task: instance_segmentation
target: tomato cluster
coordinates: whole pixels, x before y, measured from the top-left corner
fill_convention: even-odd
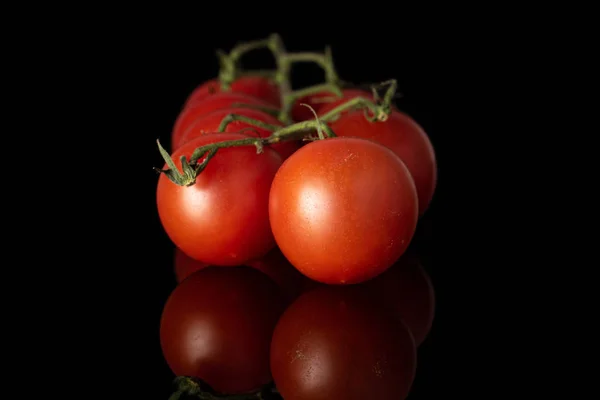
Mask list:
[[[157,209],[163,227],[175,246],[174,271],[178,283],[164,306],[160,327],[161,344],[166,362],[179,378],[179,392],[193,394],[206,390],[221,394],[257,393],[272,382],[283,399],[404,399],[409,393],[416,370],[416,350],[431,329],[434,312],[434,293],[431,281],[415,255],[407,251],[419,221],[434,195],[437,175],[435,154],[430,140],[418,123],[391,103],[397,83],[393,80],[369,91],[340,86],[330,57],[314,53],[313,58],[326,70],[327,84],[291,92],[288,72],[296,57],[285,51],[279,37],[274,35],[242,48],[267,47],[272,51],[279,68],[271,75],[257,76],[234,65],[244,51],[236,47],[225,61],[236,68],[223,68],[218,78],[203,83],[189,95],[173,127],[170,155],[158,144],[166,163],[157,184]]]

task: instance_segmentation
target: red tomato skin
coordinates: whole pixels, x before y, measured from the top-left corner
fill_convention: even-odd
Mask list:
[[[186,255],[184,252],[177,248],[175,248],[174,266],[174,270],[176,278],[177,283],[181,282],[190,275],[197,271],[205,268],[210,265],[196,260]]]
[[[309,279],[303,275],[292,265],[289,262],[281,252],[279,248],[276,247],[265,256],[257,260],[249,262],[248,265],[264,273],[276,282],[286,296],[291,300],[295,299],[308,288],[312,286]]]
[[[359,283],[375,277],[391,266],[405,251],[413,237],[418,219],[417,200],[414,183],[404,163],[390,149],[371,141],[358,138],[338,138],[315,141],[301,148],[284,162],[273,180],[269,200],[269,213],[272,230],[277,244],[285,256],[298,270],[311,279],[326,284],[346,284]]]
[[[332,399],[357,400],[371,399],[384,400],[388,399],[401,400],[407,397],[415,377],[417,358],[414,340],[410,332],[400,319],[394,318],[370,298],[369,294],[356,286],[327,286],[305,293],[288,307],[277,323],[271,343],[271,369],[274,381],[283,398],[287,400],[328,400]]]
[[[303,97],[296,101],[291,111],[292,119],[297,122],[314,119],[315,117],[311,110],[301,103],[307,104],[313,108],[318,115],[325,106],[332,110],[331,104],[336,104],[338,105],[350,99],[357,97],[364,97],[372,100],[373,96],[371,92],[358,89],[342,89],[342,97],[339,97],[332,92],[326,91]]]
[[[224,92],[243,93],[261,99],[276,107],[280,107],[280,93],[279,88],[275,82],[263,77],[249,76],[244,76],[236,79],[230,86],[230,90]],[[185,103],[185,106],[197,101],[202,100],[221,92],[221,86],[218,79],[212,79],[198,86],[189,96]]]
[[[157,188],[157,206],[160,219],[164,229],[174,244],[192,258],[207,264],[225,266],[233,266],[240,265],[263,256],[276,245],[269,225],[268,212],[269,190],[274,176],[282,162],[281,157],[273,149],[265,148],[262,154],[257,154],[254,145],[219,149],[192,186],[180,186],[173,183],[163,173],[159,178]],[[175,164],[181,170],[180,158],[184,154],[188,159],[196,148],[211,143],[223,141],[243,139],[247,136],[235,133],[221,133],[201,136],[185,144],[172,155]]]
[[[424,130],[410,117],[404,113],[395,110],[391,112],[387,120],[383,122],[370,122],[366,119],[362,110],[355,110],[342,114],[338,120],[328,123],[337,136],[346,137],[358,137],[373,140],[389,148],[401,158],[410,171],[416,186],[419,203],[419,215],[422,216],[428,208],[434,194],[437,182],[437,164],[435,152],[431,142]]]
[[[180,143],[181,139],[185,132],[196,119],[200,117],[216,110],[223,109],[232,108],[234,104],[238,103],[264,107],[273,107],[268,103],[255,97],[241,93],[224,92],[220,92],[204,99],[188,104],[179,114],[174,124],[171,137],[171,147],[173,151],[177,149],[176,144]]]
[[[240,115],[273,125],[283,127],[283,123],[273,116],[266,113],[260,110],[239,107],[241,108],[230,108],[215,110],[196,119],[181,136],[180,141],[174,145],[177,148],[186,142],[199,136],[217,132],[222,120],[229,114],[235,114]],[[238,132],[247,136],[251,136],[264,138],[270,136],[273,132],[241,121],[234,121],[227,125],[225,132]],[[284,160],[299,148],[299,141],[288,141],[271,145],[271,147],[279,153]],[[247,130],[241,131],[243,129]]]
[[[424,341],[432,327],[435,311],[435,294],[431,279],[421,264],[416,254],[412,253],[405,253],[396,263],[381,275],[366,283],[366,287],[370,290],[374,298],[379,298],[382,304],[390,308],[392,312],[404,321],[414,337],[417,347]]]
[[[165,360],[174,374],[178,376],[184,375],[202,379],[218,392],[232,394],[252,391],[271,381],[269,361],[269,350],[273,329],[286,304],[274,283],[263,274],[249,267],[234,267],[230,268],[208,267],[191,275],[176,287],[165,304],[160,323],[160,343]]]

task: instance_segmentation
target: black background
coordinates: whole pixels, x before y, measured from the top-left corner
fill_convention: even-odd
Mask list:
[[[246,24],[242,29],[204,30],[180,36],[161,31],[132,31],[108,40],[101,36],[91,39],[93,51],[79,54],[68,70],[80,73],[85,100],[73,99],[83,110],[78,126],[93,126],[85,140],[96,152],[86,165],[99,170],[99,182],[85,187],[84,198],[96,203],[92,217],[81,222],[87,231],[95,231],[95,239],[82,235],[79,248],[88,264],[104,264],[85,276],[90,285],[76,285],[75,290],[92,298],[85,327],[77,328],[100,338],[92,340],[74,333],[88,353],[95,353],[97,388],[107,389],[109,393],[126,390],[148,399],[165,399],[171,393],[173,377],[162,357],[158,334],[162,308],[175,283],[173,272],[173,246],[160,226],[155,203],[156,175],[152,168],[163,166],[155,141],[168,143],[172,126],[187,96],[197,85],[217,75],[218,67],[215,52],[218,48],[229,50],[236,42],[261,38],[273,32],[280,33],[289,51],[321,51],[327,44],[331,45],[338,72],[343,80],[359,83],[397,79],[402,97],[397,100],[397,106],[415,118],[429,134],[438,158],[438,186],[430,209],[420,223],[415,243],[435,286],[437,299],[436,318],[430,336],[420,348],[418,373],[411,399],[427,399],[472,391],[481,383],[471,378],[478,366],[470,360],[479,327],[473,316],[472,282],[483,278],[482,269],[475,268],[481,261],[481,250],[475,243],[478,232],[472,227],[473,213],[480,195],[473,182],[470,153],[465,144],[472,145],[472,129],[480,127],[474,114],[473,99],[466,90],[472,67],[469,50],[453,37],[419,32],[403,36],[391,29],[323,30],[291,29],[273,24]],[[317,84],[323,77],[317,68],[303,65],[295,68],[294,81],[297,85]],[[247,56],[250,67],[269,67],[273,62],[267,52]]]

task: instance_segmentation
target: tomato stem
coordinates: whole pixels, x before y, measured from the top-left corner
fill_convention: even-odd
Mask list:
[[[231,123],[235,121],[241,121],[272,132],[280,128],[279,126],[274,125],[270,124],[241,115],[231,113],[225,116],[219,125],[218,132],[224,132],[227,126]]]
[[[172,158],[161,145],[157,139],[159,151],[169,168],[165,170],[154,168],[157,172],[165,174],[169,180],[178,185],[183,186],[190,186],[194,184],[198,175],[203,172],[209,162],[216,154],[219,149],[242,146],[255,146],[258,154],[263,153],[263,147],[284,141],[302,139],[306,133],[317,129],[320,139],[325,139],[324,131],[329,138],[336,136],[333,130],[325,123],[317,118],[316,120],[304,121],[283,127],[277,127],[249,118],[233,114],[225,116],[219,128],[220,131],[224,130],[228,124],[237,119],[256,126],[267,129],[276,128],[271,135],[265,138],[250,137],[243,139],[226,141],[213,143],[196,148],[188,160],[183,155],[180,159],[181,163],[181,173],[176,166]],[[201,162],[197,161],[204,158]]]
[[[271,42],[271,38],[257,40],[239,43],[235,45],[229,54],[221,50],[217,50],[217,55],[220,65],[219,78],[221,85],[221,90],[230,90],[231,83],[240,75],[239,62],[243,55],[252,51],[264,48],[268,48]]]
[[[174,383],[177,389],[169,398],[169,400],[179,400],[182,395],[198,397],[198,399],[205,400],[257,400],[282,399],[277,394],[273,384],[264,385],[257,391],[241,394],[233,394],[229,395],[216,393],[205,383],[201,380],[184,376],[175,377]]]

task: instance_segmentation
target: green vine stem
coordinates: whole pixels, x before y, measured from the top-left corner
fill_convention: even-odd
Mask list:
[[[237,78],[240,72],[238,65],[242,56],[249,52],[260,49],[269,47],[272,40],[271,38],[266,38],[237,44],[228,54],[222,50],[217,50],[217,55],[220,65],[219,78],[222,90],[229,90],[232,82]]]
[[[205,383],[199,380],[184,376],[175,377],[174,383],[177,388],[175,392],[169,397],[169,400],[180,400],[183,395],[189,396],[193,396],[201,400],[270,400],[281,399],[272,383],[265,385],[259,390],[252,393],[227,395],[214,393]]]
[[[174,183],[181,186],[190,186],[194,184],[198,175],[205,169],[209,162],[216,154],[219,149],[224,148],[243,146],[255,146],[259,155],[263,150],[264,146],[270,145],[284,141],[298,139],[302,138],[306,133],[315,130],[320,131],[321,129],[330,137],[336,136],[331,128],[318,119],[305,121],[283,127],[279,127],[269,136],[265,138],[250,137],[243,139],[219,142],[210,144],[196,148],[188,161],[184,155],[180,159],[182,168],[181,173],[168,153],[161,145],[159,140],[156,141],[160,152],[169,169],[164,170],[153,168],[159,173],[163,173]],[[244,118],[245,122],[261,127],[269,126],[258,121],[248,118]],[[231,122],[237,118],[241,118],[241,116],[226,116]],[[227,124],[222,123],[220,129],[226,127]],[[324,139],[325,135],[320,135]]]

